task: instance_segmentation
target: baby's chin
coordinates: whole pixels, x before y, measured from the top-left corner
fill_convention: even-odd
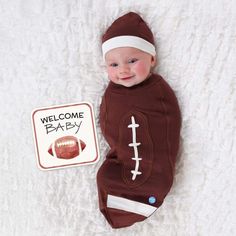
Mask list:
[[[142,83],[144,80],[140,81],[134,80],[133,81],[129,81],[125,82],[121,81],[123,82],[117,82],[117,84],[119,84],[125,87],[129,88],[137,85]]]
[[[130,78],[132,79],[122,80],[123,79],[111,80],[111,81],[116,84],[119,85],[129,88],[137,85],[141,83],[145,80],[147,79],[136,80],[138,79],[134,78]]]
[[[129,80],[125,81],[120,80],[122,81],[117,81],[117,85],[118,84],[128,88],[132,87],[139,84],[140,82],[134,79],[131,79],[128,81]]]
[[[127,80],[127,82],[116,80],[117,81],[111,80],[112,82],[118,85],[120,85],[128,88],[136,85],[138,83],[134,81],[130,81],[128,82]]]
[[[120,83],[120,85],[121,85],[128,88],[132,87],[136,85],[135,83],[131,84],[124,84]]]

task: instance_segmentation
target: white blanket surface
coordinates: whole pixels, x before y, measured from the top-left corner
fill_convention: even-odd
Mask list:
[[[116,1],[100,0],[0,0],[0,105],[1,109],[0,122],[0,235],[8,236],[146,236],[236,236],[236,157],[236,31],[236,1],[232,0],[209,1],[205,0],[154,0],[150,1],[140,0],[122,0]],[[145,221],[123,229],[112,229],[99,211],[96,184],[96,174],[109,148],[101,133],[98,120],[101,97],[108,82],[101,53],[101,36],[114,19],[130,11],[138,12],[148,24],[154,33],[158,55],[158,64],[155,71],[164,77],[174,90],[179,101],[182,115],[181,142],[176,168],[174,184],[163,205],[149,218]],[[31,110],[40,107],[80,102],[89,101],[94,106],[101,158],[99,162],[93,165],[49,171],[42,171],[37,168],[31,123]]]

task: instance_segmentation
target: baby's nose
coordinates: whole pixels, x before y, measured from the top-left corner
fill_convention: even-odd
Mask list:
[[[120,72],[119,70],[120,74],[124,74],[129,72],[130,70],[129,65],[125,64],[124,64],[120,66]]]

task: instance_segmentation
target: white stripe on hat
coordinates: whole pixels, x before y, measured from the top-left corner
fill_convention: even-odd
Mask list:
[[[154,56],[156,55],[155,46],[149,42],[142,38],[135,36],[117,36],[106,41],[102,44],[102,48],[103,58],[105,58],[105,54],[110,50],[120,47],[133,47],[139,49],[148,53]]]
[[[157,208],[153,206],[135,201],[124,198],[111,195],[108,195],[107,202],[107,207],[110,208],[118,209],[134,213],[148,217],[152,214],[154,213],[154,212]]]

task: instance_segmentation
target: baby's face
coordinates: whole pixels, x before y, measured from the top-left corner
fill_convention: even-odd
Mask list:
[[[122,47],[113,49],[106,53],[105,57],[106,65],[107,70],[109,78],[114,83],[122,85],[126,87],[131,87],[140,83],[147,79],[150,74],[152,68],[155,64],[156,58],[149,54],[138,49],[130,47]]]

